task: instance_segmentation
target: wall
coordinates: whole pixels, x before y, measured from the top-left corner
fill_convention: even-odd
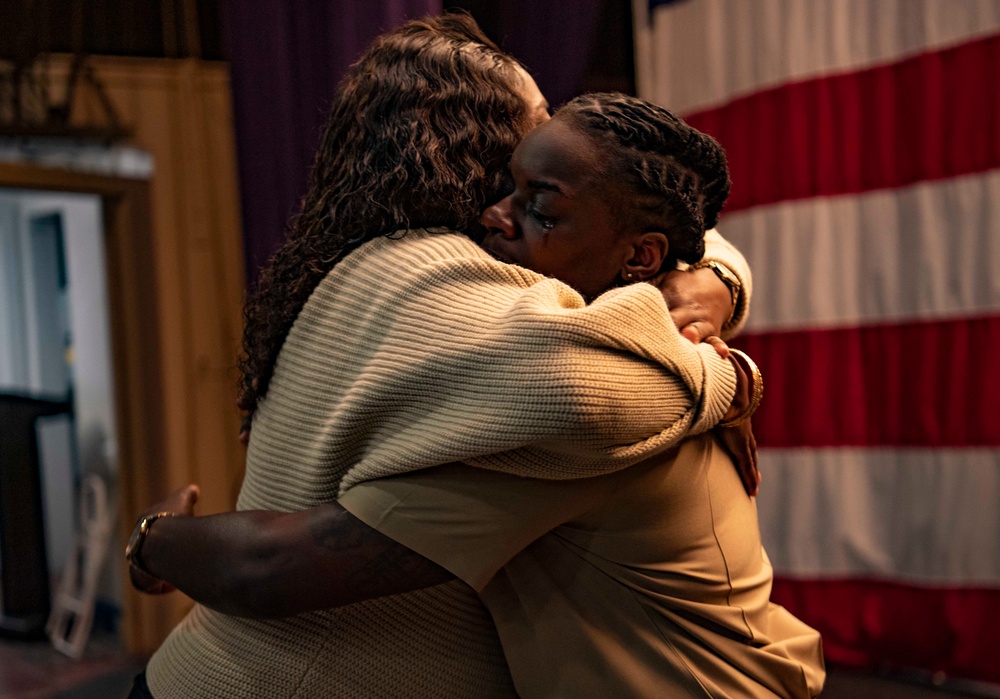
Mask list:
[[[9,197],[0,196],[0,346],[5,348],[0,354],[0,387],[12,387],[24,383],[28,376],[28,354],[13,342],[15,337],[24,337],[26,332],[23,314],[24,305],[21,278],[21,262],[19,220],[19,208],[16,201]]]
[[[113,316],[142,320],[138,336],[152,338],[141,356],[127,356],[137,346],[122,339],[122,328],[112,328],[116,379],[124,373],[148,376],[149,386],[119,385],[118,423],[134,431],[144,418],[137,411],[157,416],[155,453],[135,453],[133,459],[150,465],[140,467],[123,461],[120,466],[123,505],[118,538],[124,538],[137,514],[171,490],[194,480],[204,488],[199,513],[223,511],[232,508],[242,478],[243,450],[236,440],[240,420],[235,405],[236,367],[244,286],[242,245],[228,71],[224,64],[191,60],[93,58],[91,64],[123,123],[133,134],[124,145],[149,153],[155,166],[148,182],[148,202],[144,194],[105,215],[116,236],[136,235],[136,243],[115,239],[114,250],[146,250],[149,258],[124,255],[109,272],[113,288],[134,288],[135,283],[150,292],[147,307],[135,311],[135,298],[111,297]],[[191,603],[175,594],[159,600],[125,592],[123,629],[130,649],[140,654],[154,649]],[[71,119],[80,123],[104,119],[96,95],[82,89]],[[70,180],[75,188],[88,189],[85,178],[53,176],[52,181]],[[123,573],[125,568],[114,546],[112,555]],[[131,434],[120,434],[124,454]],[[139,230],[147,223],[147,206],[150,231]],[[107,192],[119,187],[107,181]],[[114,207],[116,194],[105,200]]]

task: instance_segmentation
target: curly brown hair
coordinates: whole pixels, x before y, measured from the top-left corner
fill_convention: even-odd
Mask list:
[[[425,227],[443,227],[472,234],[483,209],[503,196],[508,182],[505,172],[511,153],[530,125],[516,63],[485,36],[469,15],[455,14],[412,21],[376,39],[351,68],[337,90],[312,169],[310,186],[297,217],[290,222],[285,243],[268,262],[245,306],[239,406],[251,416],[267,390],[277,357],[291,326],[316,286],[337,262],[363,242],[401,230]]]

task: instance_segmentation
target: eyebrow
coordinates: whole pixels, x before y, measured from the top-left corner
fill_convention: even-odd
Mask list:
[[[565,193],[557,184],[541,180],[529,180],[527,183],[530,188],[541,190],[554,192],[565,196]]]

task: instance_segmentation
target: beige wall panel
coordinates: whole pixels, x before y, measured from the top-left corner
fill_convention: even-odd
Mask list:
[[[192,475],[187,472],[192,447],[187,410],[192,379],[190,349],[185,321],[185,308],[180,291],[187,285],[187,271],[182,263],[182,212],[187,202],[177,185],[184,166],[174,147],[176,125],[175,104],[169,84],[157,87],[144,81],[132,80],[127,83],[138,97],[137,110],[131,114],[122,114],[123,121],[135,132],[134,142],[152,154],[154,159],[154,174],[150,182],[157,310],[156,320],[159,325],[163,384],[164,442],[162,483],[165,488],[178,487]],[[122,88],[114,81],[108,80],[110,97],[117,102]]]

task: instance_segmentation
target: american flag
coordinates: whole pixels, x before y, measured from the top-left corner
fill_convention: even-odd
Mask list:
[[[763,370],[768,393],[755,421],[764,478],[757,506],[764,540],[777,574],[772,597],[822,632],[827,659],[857,666],[911,668],[1000,683],[1000,2],[992,0],[634,0],[639,95],[668,107],[719,139],[729,154],[734,189],[718,229],[746,255],[755,276],[750,322],[739,342]]]

